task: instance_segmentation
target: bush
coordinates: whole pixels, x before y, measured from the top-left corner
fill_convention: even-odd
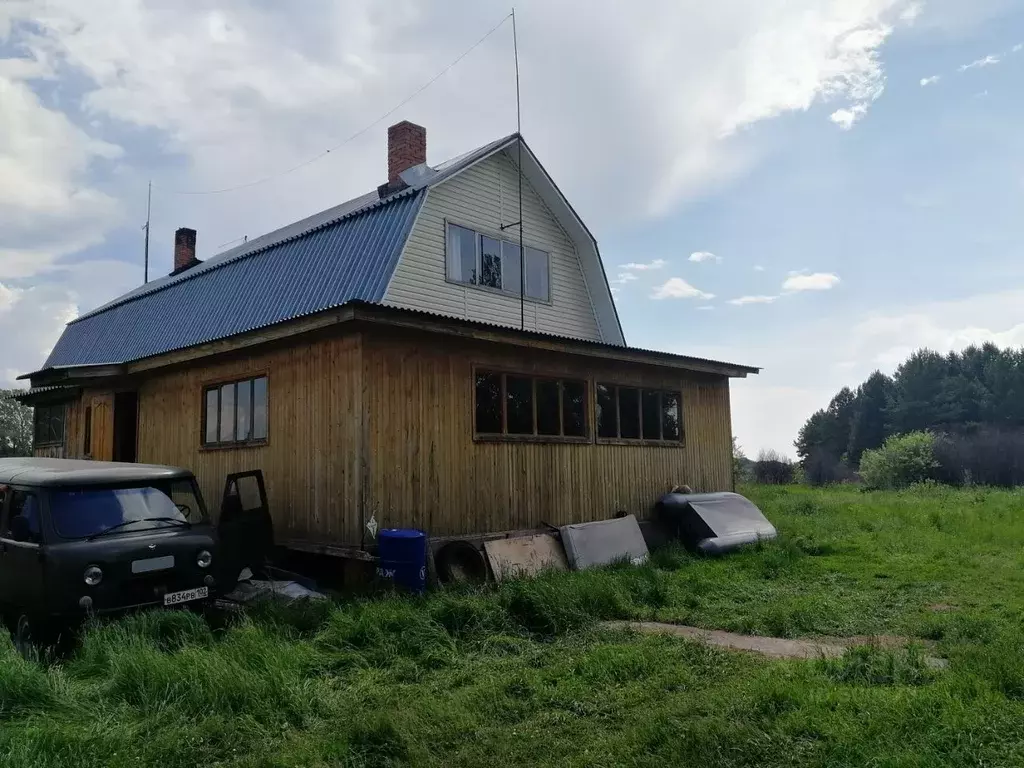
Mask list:
[[[792,483],[794,479],[794,465],[792,461],[773,450],[759,452],[758,458],[754,463],[754,476],[757,483],[779,485]]]
[[[902,488],[931,479],[937,466],[934,449],[935,437],[931,432],[914,432],[908,434],[889,437],[880,449],[865,451],[861,459],[860,474],[867,488],[876,489],[895,489]]]
[[[934,449],[937,463],[935,478],[941,482],[953,485],[970,485],[975,484],[1008,487],[1024,486],[1024,430],[1011,430],[984,429],[969,435],[960,434],[946,435],[936,438]]]
[[[854,477],[853,473],[842,461],[823,451],[812,451],[804,461],[802,466],[804,481],[811,486],[822,486],[851,481]]]

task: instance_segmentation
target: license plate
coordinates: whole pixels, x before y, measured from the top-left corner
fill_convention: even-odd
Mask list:
[[[173,554],[167,556],[137,560],[133,561],[131,565],[132,572],[137,574],[170,569],[174,567],[175,562]]]
[[[207,598],[208,596],[208,587],[203,586],[192,589],[166,593],[164,596],[164,605],[169,606],[176,605],[187,602]]]

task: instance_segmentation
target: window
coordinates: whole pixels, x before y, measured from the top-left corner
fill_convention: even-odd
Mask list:
[[[84,428],[83,451],[86,456],[91,456],[92,426],[92,410],[90,405],[85,408],[84,419]]]
[[[523,259],[517,242],[497,239],[454,224],[448,224],[447,241],[447,278],[452,281],[489,288],[518,296],[521,291],[523,278]],[[550,258],[547,252],[526,246],[525,251],[525,281],[527,298],[548,302],[550,296]]]
[[[38,406],[34,408],[34,446],[63,444],[64,440],[65,404]]]
[[[208,446],[258,443],[266,440],[268,432],[267,401],[267,377],[259,377],[219,385],[205,389],[204,395],[203,424],[203,444]]]
[[[679,392],[620,386],[598,383],[597,388],[597,432],[599,438],[613,440],[641,440],[645,442],[681,443],[683,439],[681,396]]]
[[[475,376],[475,431],[477,435],[487,437],[577,438],[584,439],[588,436],[586,416],[586,384],[579,380],[546,378],[485,371],[478,371]]]
[[[4,531],[0,532],[0,536],[26,542],[41,543],[41,523],[38,500],[34,494],[12,489],[9,513]],[[19,516],[23,517],[25,522],[21,525],[12,526],[12,520]]]

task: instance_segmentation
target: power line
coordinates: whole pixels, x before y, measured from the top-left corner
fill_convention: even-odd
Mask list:
[[[209,190],[176,190],[155,185],[157,189],[170,194],[185,195],[208,195],[225,193],[252,187],[283,177],[318,161],[362,135],[407,104],[432,85],[463,60],[509,20],[514,15],[510,13],[441,71],[418,89],[391,109],[364,127],[337,144],[315,156],[284,171],[246,183],[224,188]]]

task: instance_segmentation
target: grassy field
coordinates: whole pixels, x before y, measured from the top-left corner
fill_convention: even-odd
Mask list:
[[[91,630],[76,655],[50,667],[21,661],[11,650],[0,653],[0,766],[490,766],[987,766],[1024,764],[1024,493],[934,489],[868,494],[846,489],[747,488],[783,534],[779,542],[714,561],[663,550],[645,567],[557,575],[476,592],[439,592],[420,600],[389,598],[300,609],[268,608],[215,635],[201,619],[187,613],[148,613]],[[833,661],[772,661],[669,638],[601,632],[597,620],[636,617],[781,636],[897,634],[913,636],[950,661],[945,671],[923,665],[921,648],[889,652],[866,646]]]

